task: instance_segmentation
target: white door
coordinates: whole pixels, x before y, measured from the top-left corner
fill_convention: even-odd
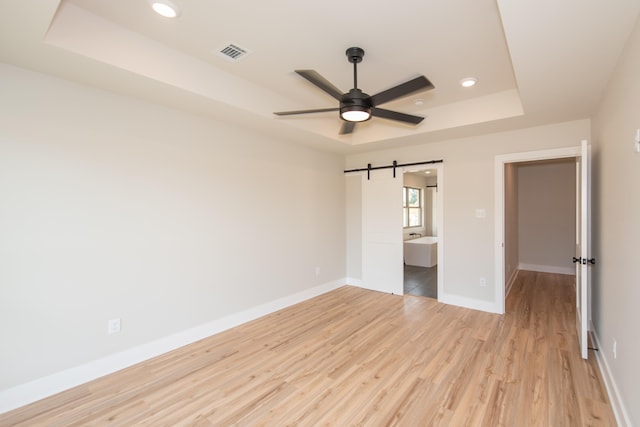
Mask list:
[[[376,171],[371,171],[369,180],[364,172],[362,179],[362,267],[363,287],[373,290],[402,295],[403,291],[402,193],[402,170],[396,172],[397,177],[393,178],[393,172],[389,168]]]
[[[574,260],[576,267],[576,324],[582,359],[588,359],[588,340],[587,336],[589,317],[590,274],[589,270],[590,250],[590,147],[584,139],[581,148],[581,155],[576,162],[576,228],[576,254]]]

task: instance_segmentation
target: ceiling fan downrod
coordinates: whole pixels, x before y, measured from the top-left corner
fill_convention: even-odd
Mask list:
[[[358,47],[352,47],[346,50],[346,54],[350,63],[353,63],[354,69],[354,89],[358,89],[357,80],[357,64],[361,62],[363,58],[364,54],[364,50]]]

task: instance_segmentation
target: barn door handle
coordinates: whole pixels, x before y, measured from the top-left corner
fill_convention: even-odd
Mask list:
[[[588,263],[594,265],[596,264],[596,262],[595,258],[591,258],[587,260]]]
[[[573,263],[582,263],[582,259],[581,257],[579,258],[573,257]]]

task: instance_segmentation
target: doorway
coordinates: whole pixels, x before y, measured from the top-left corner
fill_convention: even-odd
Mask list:
[[[495,201],[496,205],[495,210],[495,230],[496,234],[495,271],[496,278],[495,285],[495,303],[499,313],[504,313],[507,285],[515,278],[514,274],[517,273],[518,266],[512,256],[518,250],[513,246],[517,244],[517,239],[513,239],[514,230],[509,228],[514,224],[506,220],[505,213],[510,208],[508,204],[513,201],[510,194],[513,190],[509,185],[509,176],[514,170],[513,166],[524,162],[552,161],[561,159],[578,158],[582,155],[580,147],[567,148],[518,153],[496,156],[495,163],[495,192],[496,196]]]
[[[431,167],[422,169],[406,169],[403,174],[403,289],[405,294],[427,297],[438,299],[438,249],[439,244],[438,231],[439,218],[438,193],[438,169]]]
[[[505,262],[506,294],[507,296],[518,272],[524,270],[545,273],[553,273],[575,275],[575,267],[572,261],[572,256],[575,251],[576,233],[576,158],[568,158],[510,163],[505,165],[505,186],[508,190],[505,194]]]
[[[582,140],[581,146],[560,149],[496,156],[495,161],[496,228],[495,251],[495,272],[496,276],[495,289],[495,303],[499,313],[504,313],[506,292],[505,271],[506,255],[509,250],[509,242],[506,238],[506,223],[505,219],[506,195],[508,189],[506,178],[509,164],[520,162],[574,158],[576,163],[576,206],[575,213],[576,217],[575,250],[573,259],[576,275],[575,283],[576,295],[576,330],[581,354],[584,359],[588,358],[587,341],[588,327],[590,320],[590,272],[589,265],[595,262],[590,256],[590,147],[587,140]]]
[[[349,284],[377,291],[399,295],[404,294],[403,283],[403,244],[402,193],[404,172],[417,168],[434,169],[437,176],[438,191],[431,190],[436,199],[433,232],[437,232],[438,245],[437,252],[437,294],[439,299],[443,295],[444,271],[444,245],[445,241],[443,225],[444,209],[443,196],[445,192],[444,167],[441,160],[398,166],[396,173],[384,167],[364,172],[357,170],[347,174],[347,279]]]

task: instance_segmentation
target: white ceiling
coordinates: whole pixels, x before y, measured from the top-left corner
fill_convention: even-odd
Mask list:
[[[3,0],[0,21],[0,61],[9,63],[238,124],[333,151],[346,152],[391,147],[590,117],[600,98],[619,55],[640,12],[640,0],[398,0],[393,2],[378,0],[322,1],[172,0],[181,7],[181,17],[171,20],[152,13],[148,0]],[[371,95],[423,74],[435,85],[435,89],[385,104],[384,108],[427,117],[418,127],[378,118],[357,125],[354,134],[338,136],[341,121],[335,112],[283,117],[273,115],[274,111],[337,107],[337,101],[294,73],[294,69],[314,69],[346,93],[353,85],[353,69],[343,52],[353,45],[365,49],[364,61],[358,66],[358,86]],[[251,52],[238,62],[232,62],[216,53],[230,42]],[[463,89],[458,81],[471,75],[480,81],[474,88]]]

